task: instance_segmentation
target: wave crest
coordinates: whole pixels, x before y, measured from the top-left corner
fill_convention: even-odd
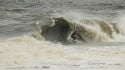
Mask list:
[[[114,41],[112,42],[117,41],[125,41],[124,33],[125,35],[124,27],[117,23],[108,22],[103,20],[91,19],[81,19],[76,21],[76,19],[69,18],[65,17],[57,17],[55,18],[51,18],[55,20],[54,23],[55,21],[55,25],[51,26],[46,26],[42,27],[44,26],[41,27],[43,31],[42,34],[44,38],[45,36],[45,39],[53,41],[66,42],[73,42],[74,38],[72,36],[74,32],[76,32],[78,33],[74,35],[78,36],[74,39],[79,40],[85,42],[105,42],[110,41],[110,42]]]

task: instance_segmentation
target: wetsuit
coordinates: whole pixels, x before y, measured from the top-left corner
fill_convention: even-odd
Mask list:
[[[73,38],[73,42],[76,42],[76,38],[78,40],[82,40],[81,36],[78,31],[76,31],[70,36]]]

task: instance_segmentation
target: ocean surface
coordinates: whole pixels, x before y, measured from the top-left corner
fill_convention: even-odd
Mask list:
[[[125,70],[125,0],[0,0],[0,70]],[[75,42],[73,37],[71,36],[76,32],[78,32]]]

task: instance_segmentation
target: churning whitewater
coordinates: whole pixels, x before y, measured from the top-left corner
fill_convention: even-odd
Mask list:
[[[38,28],[38,32],[36,32],[33,34],[29,35],[29,34],[21,36],[10,38],[4,41],[0,42],[0,54],[1,70],[2,68],[15,69],[19,69],[24,67],[25,70],[26,68],[31,69],[27,66],[34,66],[34,62],[39,68],[39,63],[46,63],[46,65],[49,65],[49,63],[55,61],[60,64],[61,63],[69,63],[69,66],[72,67],[72,65],[77,64],[83,66],[83,67],[89,65],[88,68],[92,66],[95,64],[97,65],[97,69],[96,67],[97,70],[101,63],[101,65],[106,67],[107,68],[111,66],[112,62],[116,66],[115,68],[117,69],[117,63],[118,65],[120,64],[121,65],[120,68],[124,68],[124,61],[125,55],[124,48],[123,46],[118,44],[119,47],[118,47],[114,45],[113,44],[114,48],[107,46],[111,43],[107,44],[104,44],[100,45],[95,43],[100,42],[124,42],[124,37],[125,39],[124,32],[124,28],[119,24],[121,23],[113,23],[102,20],[92,19],[85,19],[81,18],[79,19],[69,18],[64,16],[61,16],[57,17],[51,18],[53,22],[49,25],[51,26],[39,26],[38,27],[39,23],[38,21],[36,24]],[[78,34],[82,37],[77,38],[77,42],[74,42],[73,41],[72,34],[76,31],[78,31]],[[61,44],[65,42],[66,43],[70,43],[72,42],[75,44],[73,45],[63,45]],[[96,47],[98,46],[102,46],[105,45],[105,47]],[[78,41],[78,40],[82,42],[81,43],[79,42]],[[110,69],[115,69],[111,67]],[[87,43],[89,44],[85,44],[85,42]],[[82,62],[86,62],[86,64],[84,63]],[[14,67],[12,66],[16,66],[16,68]],[[52,63],[50,66],[53,65]],[[93,46],[92,44],[93,41]],[[110,59],[110,63],[109,61]]]
[[[123,0],[0,0],[0,70],[125,70],[125,1]]]

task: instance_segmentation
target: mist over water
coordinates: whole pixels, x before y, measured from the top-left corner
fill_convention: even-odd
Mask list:
[[[71,69],[80,70],[92,70],[90,69],[99,70],[97,69],[102,70],[106,69],[113,70],[124,70],[125,68],[125,32],[125,1],[123,0],[1,0],[0,3],[0,69],[3,70],[15,70],[13,69],[20,70],[20,69],[27,70],[33,70],[37,69],[39,70],[43,69],[58,70],[67,70]],[[79,36],[80,35],[74,43],[73,39],[74,40],[72,36],[75,31],[78,31]]]

